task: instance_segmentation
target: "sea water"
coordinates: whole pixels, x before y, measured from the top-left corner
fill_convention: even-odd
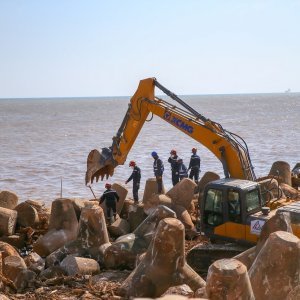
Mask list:
[[[34,99],[0,99],[0,190],[14,191],[22,202],[28,199],[42,200],[49,204],[62,194],[63,197],[89,199],[93,198],[91,191],[85,184],[86,161],[90,150],[111,146],[113,137],[121,124],[128,106],[129,97],[113,97],[109,98],[68,98]],[[300,93],[285,93],[279,94],[208,95],[182,96],[181,98],[205,117],[221,124],[226,130],[238,134],[246,141],[257,177],[268,175],[273,162],[280,160],[288,162],[292,168],[300,159],[300,136],[299,132],[300,122]],[[201,176],[207,171],[213,171],[223,176],[222,165],[214,155],[202,145],[155,115],[153,120],[145,123],[128,156],[125,165],[118,166],[109,182],[125,183],[132,171],[128,164],[130,160],[135,160],[142,171],[140,196],[142,193],[146,179],[153,176],[153,162],[151,151],[157,151],[165,165],[164,182],[167,189],[171,187],[171,175],[170,166],[167,161],[171,149],[175,149],[186,165],[188,165],[192,147],[196,147],[201,158]],[[92,188],[98,198],[104,190],[104,182],[93,183]],[[131,195],[131,182],[127,186]]]

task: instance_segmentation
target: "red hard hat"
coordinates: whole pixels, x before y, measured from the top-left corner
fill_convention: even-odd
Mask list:
[[[171,155],[176,155],[177,151],[176,153],[176,150],[172,149],[170,152]]]
[[[136,164],[136,162],[134,161],[130,161],[129,163],[129,167],[137,165]]]
[[[112,185],[110,183],[106,183],[105,186],[105,188],[108,188],[106,189],[111,188]]]
[[[193,153],[197,151],[197,148],[192,148],[192,151]]]

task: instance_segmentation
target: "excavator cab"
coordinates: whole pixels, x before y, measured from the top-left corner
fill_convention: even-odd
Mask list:
[[[253,181],[227,178],[211,182],[205,186],[203,199],[200,201],[199,205],[201,213],[201,230],[207,237],[226,239],[224,240],[254,244],[258,236],[251,233],[250,222],[251,224],[251,215],[261,211],[262,205],[261,195],[260,191],[259,184]]]

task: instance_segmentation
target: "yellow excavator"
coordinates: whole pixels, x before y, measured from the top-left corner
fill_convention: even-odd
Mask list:
[[[138,88],[130,100],[129,106],[121,125],[109,148],[102,148],[101,152],[95,149],[89,153],[87,161],[87,168],[85,180],[87,185],[95,180],[106,178],[113,175],[114,168],[125,163],[128,154],[148,116],[152,114],[159,117],[206,147],[222,162],[225,178],[207,184],[201,202],[201,231],[210,237],[214,237],[251,244],[256,243],[261,229],[264,224],[275,212],[276,207],[288,204],[279,200],[275,206],[273,202],[266,203],[261,193],[260,185],[256,180],[247,145],[243,139],[237,135],[224,129],[221,125],[205,117],[196,111],[176,95],[163,86],[154,78],[149,78],[140,81]],[[184,108],[180,108],[161,99],[155,96],[156,87]],[[285,211],[294,211],[295,207],[285,206]],[[271,210],[270,214],[266,208],[262,213],[263,206],[269,206]],[[296,229],[296,232],[300,235],[300,230]]]
[[[256,179],[250,159],[248,149],[245,142],[238,136],[228,131],[224,130],[221,125],[206,118],[192,108],[177,96],[164,87],[154,78],[149,78],[140,81],[139,87],[133,96],[130,101],[129,106],[122,123],[116,135],[113,139],[112,147],[107,148],[103,148],[101,152],[93,149],[88,156],[86,178],[85,180],[87,184],[95,179],[112,176],[116,166],[124,164],[130,150],[147,118],[150,113],[156,115],[191,137],[209,149],[222,163],[224,169],[224,173],[226,178],[230,177],[251,180]],[[181,109],[155,96],[154,92],[155,86],[183,106],[186,110]]]

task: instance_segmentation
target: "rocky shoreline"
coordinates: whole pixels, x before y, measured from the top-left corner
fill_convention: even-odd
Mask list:
[[[122,299],[145,298],[182,299],[188,298],[209,299],[244,299],[298,299],[300,288],[300,241],[293,233],[290,217],[287,213],[275,214],[264,226],[258,245],[232,258],[225,258],[212,263],[207,274],[199,274],[187,263],[186,254],[195,246],[209,242],[207,238],[200,236],[196,229],[198,219],[197,206],[205,185],[219,177],[214,172],[206,172],[197,186],[191,179],[184,179],[170,190],[161,195],[156,194],[156,181],[152,177],[146,181],[143,199],[138,205],[128,198],[128,190],[122,185],[114,183],[113,188],[121,195],[117,207],[118,218],[110,225],[106,224],[105,204],[100,205],[95,199],[72,199],[60,198],[53,201],[51,207],[46,207],[43,202],[30,200],[18,204],[18,196],[11,191],[0,191],[0,216],[1,292],[0,299],[62,299]],[[285,183],[275,179],[285,198],[289,200],[300,200],[300,191]]]

